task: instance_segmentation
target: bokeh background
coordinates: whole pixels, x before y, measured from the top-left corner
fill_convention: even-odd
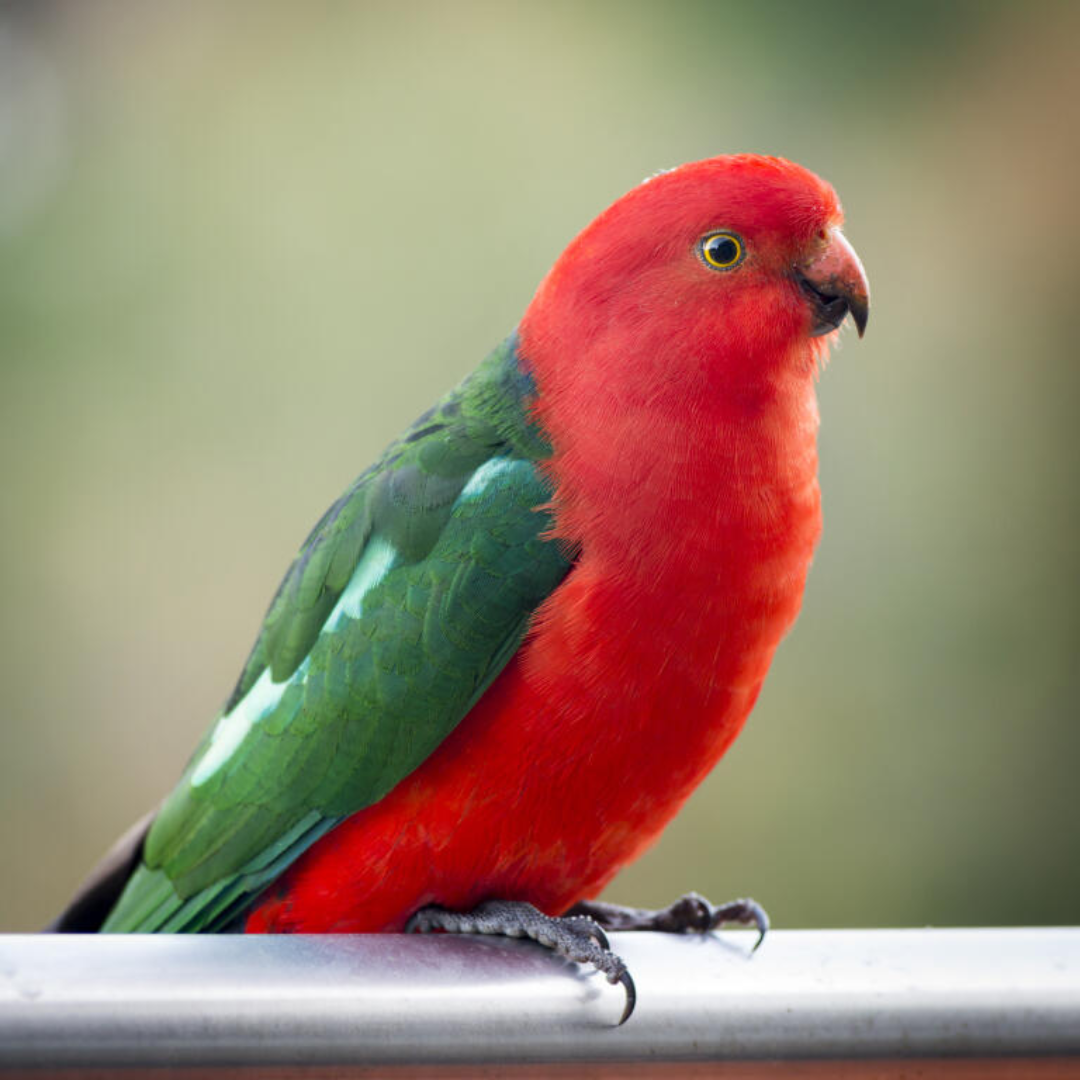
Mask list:
[[[611,200],[658,168],[736,148],[780,153],[805,163],[835,183],[875,290],[866,341],[847,335],[820,384],[825,531],[803,610],[744,735],[654,850],[612,884],[610,899],[658,904],[691,887],[720,899],[753,893],[783,926],[1080,923],[1080,575],[1076,244],[1080,233],[1080,5],[1048,2],[471,3],[73,2],[0,4],[0,686],[4,687],[0,761],[0,930],[33,930],[53,915],[108,842],[164,793],[233,684],[274,586],[314,519],[402,426],[457,380],[514,325],[540,278],[569,238]]]

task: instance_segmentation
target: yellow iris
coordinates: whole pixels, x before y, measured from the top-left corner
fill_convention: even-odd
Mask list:
[[[717,232],[707,236],[702,240],[700,249],[702,257],[707,264],[714,268],[724,270],[730,269],[736,265],[743,259],[744,249],[741,239],[732,233],[724,232]]]

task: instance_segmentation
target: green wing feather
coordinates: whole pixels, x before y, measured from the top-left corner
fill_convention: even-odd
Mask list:
[[[103,931],[214,931],[225,926],[305,849],[352,813],[377,801],[425,760],[475,703],[517,649],[535,609],[569,571],[568,554],[547,538],[549,489],[535,463],[550,451],[528,416],[529,381],[518,366],[513,337],[458,388],[414,424],[330,509],[311,533],[273,600],[253,652],[222,715],[203,741],[147,834],[142,860],[105,923]]]

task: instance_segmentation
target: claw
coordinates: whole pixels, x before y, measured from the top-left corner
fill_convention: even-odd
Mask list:
[[[604,930],[596,920],[588,916],[582,915],[580,916],[564,916],[562,920],[567,925],[580,929],[591,938],[605,951],[611,951],[610,940]]]
[[[750,950],[751,955],[756,952],[765,937],[770,925],[768,916],[764,909],[754,900],[748,898],[721,905],[713,910],[709,929],[717,929],[725,923],[747,926],[754,926],[758,931],[758,939]]]
[[[628,970],[624,970],[622,975],[616,980],[624,986],[626,993],[626,1000],[625,1007],[617,1026],[622,1026],[630,1017],[634,1011],[636,1004],[637,997],[635,984]]]
[[[611,951],[607,935],[596,920],[582,913],[560,918],[547,916],[526,902],[490,900],[478,905],[471,913],[455,912],[434,906],[424,908],[414,914],[406,923],[406,932],[441,930],[450,933],[480,933],[514,937],[528,937],[561,956],[578,963],[591,966],[603,973],[611,984],[622,983],[627,999],[619,1024],[625,1023],[634,1010],[636,1003],[636,987],[621,958]]]
[[[763,941],[770,927],[769,919],[767,914],[761,906],[754,903],[754,921],[758,931],[758,937],[751,950],[751,954],[756,953]]]

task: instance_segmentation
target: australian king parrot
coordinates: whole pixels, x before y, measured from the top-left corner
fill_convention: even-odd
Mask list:
[[[766,924],[751,900],[714,907],[694,895],[654,914],[594,902],[615,873],[649,846],[737,736],[758,695],[778,642],[796,619],[820,526],[815,378],[846,314],[864,331],[870,290],[858,257],[841,232],[842,212],[834,189],[803,167],[773,156],[718,156],[657,174],[614,202],[570,243],[541,284],[517,327],[464,381],[418,418],[326,512],[305,541],[276,593],[235,688],[170,794],[114,848],[52,928],[110,932],[373,932],[431,929],[526,934],[625,983],[631,1008],[633,983],[599,926],[708,929],[724,921]]]

